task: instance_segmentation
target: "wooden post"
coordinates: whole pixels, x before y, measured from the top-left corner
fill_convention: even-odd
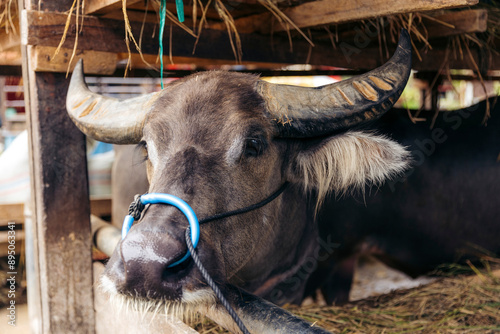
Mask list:
[[[28,264],[32,271],[28,281],[37,281],[35,285],[28,288],[38,290],[30,294],[30,319],[33,333],[95,333],[95,317],[93,307],[93,282],[92,273],[88,186],[84,135],[76,128],[67,115],[65,104],[68,81],[64,74],[35,72],[30,63],[33,47],[23,46],[23,74],[27,108],[30,149],[31,184],[33,222],[32,227],[33,242],[31,258],[33,262]],[[20,10],[38,8],[53,11],[67,11],[70,7],[73,0],[53,1],[26,0],[25,6],[20,0]],[[21,21],[21,30],[27,31],[24,26]]]

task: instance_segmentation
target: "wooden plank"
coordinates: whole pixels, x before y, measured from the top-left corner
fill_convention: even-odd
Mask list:
[[[2,64],[1,61],[5,54],[0,52],[0,73],[1,73],[6,76],[22,76],[22,74],[21,61],[11,64]],[[18,60],[22,57],[20,51],[18,55],[19,55]]]
[[[17,49],[13,49],[6,51],[0,52],[0,66],[12,66],[18,67],[20,68],[22,62],[21,60],[22,58],[21,53],[21,49],[20,47]],[[9,71],[3,72],[4,71],[0,72],[5,75],[9,75]]]
[[[448,64],[450,69],[475,69],[476,65],[485,72],[490,71],[500,70],[500,57],[496,56],[493,54],[481,53],[481,50],[475,49],[470,49],[474,63],[466,52],[462,59],[459,55],[458,57],[450,52],[448,55]],[[425,53],[421,53],[422,61],[414,58],[412,69],[419,71],[427,71],[429,72],[442,70],[441,66],[447,54],[446,50],[436,49]]]
[[[234,59],[227,60],[221,59],[213,59],[193,57],[185,57],[173,56],[172,60],[174,64],[192,64],[198,67],[204,67],[230,65],[234,65]],[[144,58],[148,63],[159,67],[159,59],[157,55],[151,55],[147,54],[142,57],[138,54],[131,54],[131,64],[133,69],[136,70],[144,69],[150,71],[145,76],[149,77],[154,76],[159,76],[159,74],[152,72],[150,67],[145,63],[144,63],[142,58]],[[268,62],[264,63],[254,61],[250,62],[242,61],[243,65],[247,64],[260,69],[265,68],[279,68],[287,65],[288,64],[272,63]],[[128,54],[121,53],[117,55],[120,60],[125,61],[128,59]],[[164,64],[170,64],[170,60],[168,56],[164,56]],[[119,76],[123,76],[123,71],[118,71],[113,75]]]
[[[26,30],[22,32],[22,45],[33,45],[57,47],[62,39],[67,15],[60,13],[49,13],[30,10],[22,12],[21,19]],[[99,19],[95,17],[87,16],[84,21],[84,34],[85,38],[80,38],[78,42],[78,49],[83,50],[91,50],[109,52],[127,52],[127,48],[124,40],[125,35],[123,21],[119,20],[113,20]],[[63,47],[70,49],[74,47],[76,32],[75,15],[72,15],[69,31]],[[131,47],[132,51],[136,48]]]
[[[73,50],[72,49],[62,48],[58,54],[54,57],[56,47],[38,46],[32,47],[32,53],[30,59],[32,69],[37,72],[59,72],[66,73],[69,66],[70,73],[79,59],[83,58],[85,63],[85,72],[91,74],[96,74],[109,75],[115,72],[118,58],[116,53],[96,51],[92,50],[78,50],[70,65],[69,64]]]
[[[122,8],[122,0],[85,0],[84,14],[100,14],[105,13],[116,10]],[[143,0],[126,0],[127,6],[143,2]]]
[[[19,203],[21,204],[1,204],[0,207],[0,226],[5,226],[10,222],[23,222],[24,220],[24,204]]]
[[[56,1],[52,0],[25,0],[19,2],[20,10],[27,9],[37,9],[42,11],[53,12],[68,12],[72,6],[74,2],[73,0],[60,0]],[[24,5],[26,7],[21,7]]]
[[[301,38],[293,40],[293,50],[290,50],[290,44],[287,36],[276,35],[272,37],[255,34],[242,34],[240,36],[243,53],[242,61],[250,63],[309,64],[341,67],[355,69],[372,69],[384,63],[387,59],[379,59],[380,51],[378,47],[362,46],[341,42],[335,50],[327,40],[323,43],[316,41],[314,49]],[[173,26],[171,48],[173,57],[182,57],[186,63],[189,59],[201,58],[208,60],[220,60],[235,64],[235,59],[226,31],[208,29],[204,30],[193,55],[193,49],[196,39],[180,28]],[[124,29],[123,22],[119,20],[103,19],[88,17],[85,21],[84,38],[79,38],[79,49],[123,53],[128,53],[124,40]],[[63,33],[66,15],[33,11],[23,12],[24,20],[28,23],[23,43],[31,45],[57,46]],[[143,31],[142,48],[143,53],[156,56],[158,52],[158,42],[155,33],[157,26],[153,24],[146,24]],[[421,62],[414,56],[414,69],[439,70],[441,63],[435,59],[443,59],[444,50],[434,49],[423,55],[425,61]],[[451,68],[472,68],[469,59],[453,59]],[[72,25],[64,46],[70,48],[74,45],[74,26]],[[494,70],[499,69],[499,57],[493,57],[485,69]],[[131,26],[135,36],[139,36],[142,26],[141,22],[131,22]],[[164,42],[165,54],[170,47],[169,34],[167,30]],[[475,54],[475,58],[480,59],[475,50],[471,50]],[[131,52],[137,53],[136,49],[131,46]],[[377,37],[373,37],[373,42],[377,41]]]
[[[111,216],[112,209],[112,202],[111,198],[91,198],[90,202],[90,206],[91,214],[96,216],[98,217],[107,216]]]
[[[423,23],[425,27],[425,31],[419,30],[426,36],[428,40],[467,33],[485,32],[487,27],[488,13],[486,9],[476,9],[474,10],[449,11],[444,14],[433,16],[422,16]],[[368,46],[374,46],[379,44],[378,40],[379,28],[369,24],[368,28],[362,29],[356,27],[351,30],[346,30],[339,33],[337,37],[340,45],[347,44],[357,48]],[[322,34],[315,34],[316,40],[327,40],[332,37],[326,33]],[[445,46],[439,41],[430,42],[433,47],[437,49]],[[391,36],[390,27],[385,29],[386,36]],[[495,43],[490,44],[495,46]]]
[[[243,52],[243,61],[250,62],[291,64],[308,62],[312,64],[332,65],[336,51],[330,45],[318,46],[311,51],[308,43],[301,39],[293,42],[293,51],[290,50],[290,45],[287,36],[260,36],[256,34],[240,34]],[[193,55],[193,50],[197,39],[180,28],[172,26],[172,54],[176,57],[215,59],[226,60],[230,63],[234,63],[235,59],[228,36],[226,31],[205,29],[197,45]],[[84,25],[85,38],[79,38],[78,49],[123,53],[128,53],[124,40],[124,28],[123,21],[107,19],[98,19],[94,17],[86,17]],[[26,23],[26,32],[23,32],[23,44],[50,46],[57,47],[63,35],[66,15],[33,11],[25,11],[21,17]],[[142,50],[143,54],[158,55],[157,24],[146,24],[143,29]],[[71,23],[64,47],[72,48],[75,38],[75,26]],[[132,31],[136,37],[140,36],[142,22],[131,22]],[[164,47],[166,54],[169,49],[169,34],[167,30],[164,42]],[[138,53],[132,45],[131,52]]]
[[[233,20],[238,33],[243,34],[257,33],[268,34],[271,30],[279,31],[279,27],[277,30],[273,24],[275,22],[272,14],[268,12],[263,13],[251,15]],[[222,22],[208,22],[208,28],[216,30],[223,30],[227,29],[226,23]]]
[[[28,115],[32,188],[34,237],[38,240],[35,258],[38,262],[38,271],[41,306],[41,333],[93,333],[95,326],[93,308],[91,246],[89,215],[88,185],[86,165],[85,137],[74,125],[66,114],[65,99],[68,83],[64,74],[34,72],[30,67],[27,57],[24,62],[25,99],[28,103]],[[31,54],[29,47],[26,54]]]
[[[487,28],[488,12],[486,9],[475,9],[473,10],[466,10],[451,12],[435,17],[436,21],[430,19],[424,18],[424,23],[429,36],[431,38],[450,36],[466,33],[474,33],[485,32]],[[453,28],[445,25],[439,21],[446,23],[453,26]]]
[[[475,5],[479,0],[419,0],[405,1],[393,0],[389,1],[385,0],[353,0],[349,1],[335,0],[319,0],[284,9],[282,12],[299,28],[305,28],[323,25],[330,25],[396,14],[411,12],[426,11]],[[272,24],[272,14],[268,13],[253,15],[248,17],[235,20],[236,28],[247,33],[254,32],[268,33],[272,31],[280,31],[293,30],[294,28],[290,25],[283,26],[278,23]],[[251,30],[247,28],[249,25],[256,30]]]
[[[27,105],[30,158],[32,211],[32,217],[26,234],[30,236],[30,241],[26,244],[27,256],[27,272],[30,283],[29,303],[31,328],[33,333],[95,333],[95,318],[93,303],[90,220],[85,145],[85,138],[68,117],[65,108],[65,99],[68,83],[64,74],[34,72],[28,59],[31,54],[30,46],[23,46],[23,77],[25,88],[25,100]],[[67,11],[71,6],[72,0],[51,1],[47,0],[28,0],[19,2],[21,10],[37,8],[50,11]],[[26,21],[21,20],[21,32],[27,32]]]
[[[143,11],[128,11],[127,14],[130,21],[141,22],[145,22],[152,23],[158,25],[159,21],[158,14],[153,10],[151,10],[146,13]],[[123,20],[123,11],[111,11],[113,12],[106,13],[100,16],[100,18],[110,19],[117,20]],[[192,18],[187,15],[189,8],[188,6],[185,6],[185,11],[186,15],[183,24],[190,29],[193,29],[194,24]],[[170,25],[171,20],[167,16],[166,21],[166,28]],[[177,21],[172,23],[178,25],[180,23]],[[208,14],[207,15],[207,19],[209,19]],[[197,24],[200,23],[198,19]],[[175,13],[175,10],[172,12]]]
[[[6,226],[10,222],[14,221],[15,222],[21,223],[25,221],[24,212],[24,203],[16,203],[14,204],[0,204],[0,226]],[[90,202],[90,206],[91,214],[98,216],[107,216],[111,215],[111,198],[91,198]]]
[[[43,73],[34,72],[30,67],[29,56],[32,48],[24,44],[21,48],[23,59],[22,63],[25,100],[27,105],[31,184],[31,213],[26,219],[26,263],[27,279],[29,283],[28,300],[31,332],[35,334],[42,333],[95,333],[95,317],[93,306],[90,221],[89,217],[88,184],[86,168],[85,139],[83,135],[72,123],[65,111],[65,99],[68,82],[63,74]],[[20,12],[36,8],[45,11],[68,11],[74,0],[26,0],[19,2]],[[21,34],[27,31],[26,21],[20,20]]]

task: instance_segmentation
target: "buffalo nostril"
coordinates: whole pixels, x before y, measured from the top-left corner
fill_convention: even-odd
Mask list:
[[[164,270],[162,274],[162,279],[165,280],[173,276],[178,276],[187,273],[192,266],[193,262],[191,258],[189,258],[177,265],[170,267],[167,266]]]

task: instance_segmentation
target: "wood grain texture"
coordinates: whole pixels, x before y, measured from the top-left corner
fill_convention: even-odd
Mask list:
[[[37,72],[60,72],[65,73],[69,70],[71,72],[79,59],[83,58],[85,65],[85,73],[94,74],[109,75],[113,74],[116,69],[118,58],[116,53],[90,50],[78,50],[70,64],[71,57],[73,50],[71,49],[62,48],[54,58],[56,47],[38,46],[34,46],[32,49],[32,54],[30,58],[32,69]]]
[[[96,13],[98,14],[105,13],[122,8],[122,0],[85,0],[84,14],[92,14]],[[143,3],[143,0],[126,0],[127,6],[129,6],[138,3]]]
[[[243,50],[243,61],[253,62],[296,63],[303,63],[307,61],[309,56],[309,44],[301,39],[293,42],[294,48],[291,52],[289,41],[286,36],[278,37],[260,36],[256,34],[240,34]],[[208,29],[204,30],[193,54],[196,39],[182,29],[173,25],[172,30],[172,54],[176,57],[190,57],[227,60],[234,63],[235,59],[228,36],[226,31]],[[121,20],[101,19],[93,17],[86,17],[84,24],[84,29],[78,43],[78,50],[90,50],[108,52],[124,53],[128,52],[124,39],[124,26]],[[27,27],[25,44],[29,45],[48,46],[57,47],[63,35],[66,18],[65,14],[46,13],[35,11],[28,11],[25,18]],[[158,25],[152,24],[146,24],[143,29],[142,52],[146,54],[157,55],[159,45],[155,33]],[[310,57],[315,63],[330,64],[332,58],[328,51],[332,49],[331,46],[315,48]],[[76,26],[72,23],[63,47],[72,48],[74,43]],[[131,26],[135,36],[140,36],[142,22],[131,22]],[[165,32],[164,49],[169,50],[170,44],[168,31]],[[131,52],[138,53],[132,45]]]
[[[29,127],[32,157],[32,196],[35,202],[34,221],[37,230],[35,236],[38,241],[38,257],[43,333],[93,333],[95,325],[93,307],[91,249],[87,174],[84,136],[74,125],[66,114],[65,107],[65,99],[68,82],[63,74],[47,73],[37,73],[29,71],[27,80],[29,85]]]
[[[283,10],[283,14],[287,16],[298,28],[305,28],[323,25],[330,25],[396,14],[414,12],[469,6],[477,4],[479,0],[416,0],[412,1],[382,0],[353,0],[349,1],[341,0],[318,0],[291,7]],[[247,33],[255,32],[266,33],[290,30],[294,29],[291,25],[271,24],[273,16],[269,13],[258,14],[235,20],[236,28]]]
[[[67,115],[65,108],[65,99],[68,81],[63,74],[35,72],[30,64],[31,46],[22,46],[23,62],[23,74],[27,107],[30,154],[31,185],[33,216],[30,233],[33,237],[29,257],[32,262],[28,263],[31,281],[36,280],[32,294],[33,307],[30,306],[32,328],[35,333],[95,333],[95,319],[93,305],[91,249],[87,172],[84,135],[76,128]],[[64,12],[71,7],[72,0],[54,1],[33,0],[20,3],[21,10],[36,8],[43,10]],[[21,21],[21,31],[27,31],[26,21]]]
[[[465,33],[474,33],[485,32],[487,28],[488,12],[486,9],[475,9],[473,10],[464,10],[455,12],[451,12],[435,17],[436,21],[425,19],[425,26],[430,38],[434,38],[457,35]],[[448,26],[438,21],[440,21],[453,26],[453,27]]]
[[[290,43],[287,34],[277,34],[273,36],[266,36],[254,33],[240,33],[243,54],[242,63],[310,64],[341,67],[353,69],[373,69],[388,60],[380,56],[377,36],[368,37],[367,43],[354,31],[354,40],[340,40],[336,49],[327,41],[315,41],[315,47],[311,47],[301,36]],[[172,26],[172,42],[170,44],[168,27],[164,39],[164,50],[171,49],[173,57],[188,62],[190,58],[195,62],[199,59],[225,61],[229,64],[236,62],[234,54],[226,31],[215,29],[205,29],[197,44],[195,38],[180,28]],[[93,17],[86,17],[84,25],[84,29],[79,39],[78,49],[117,53],[122,54],[128,52],[124,39],[124,28],[122,20],[105,19]],[[59,43],[63,34],[66,15],[62,14],[28,11],[25,19],[27,23],[26,44],[56,47]],[[414,56],[413,69],[438,70],[442,64],[435,59],[443,59],[444,50],[435,48],[422,55],[422,63]],[[148,22],[143,28],[142,53],[157,56],[159,47],[155,32],[158,26]],[[487,65],[485,69],[494,70],[499,68],[498,56],[488,60],[476,50],[471,50],[475,59]],[[469,59],[451,59],[450,68],[461,69],[473,68]],[[72,49],[75,39],[75,25],[71,23],[64,47]],[[140,36],[142,22],[130,22],[135,37]],[[394,50],[394,46],[389,46],[389,54]],[[136,49],[132,46],[130,52],[137,53]]]
[[[10,222],[12,221],[17,222],[23,222],[24,220],[24,204],[20,203],[18,204],[1,204],[0,207],[0,226],[7,226],[9,221]]]

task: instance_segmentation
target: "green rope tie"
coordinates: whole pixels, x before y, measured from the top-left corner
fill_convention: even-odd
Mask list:
[[[163,59],[163,38],[165,26],[166,16],[166,0],[161,0],[160,7],[160,23],[159,32],[160,66],[161,88],[162,89],[164,88],[163,79],[164,66]],[[176,0],[176,7],[178,18],[180,22],[184,22],[184,9],[183,0]]]
[[[184,22],[184,11],[183,0],[176,0],[176,7],[178,18],[181,23]]]

